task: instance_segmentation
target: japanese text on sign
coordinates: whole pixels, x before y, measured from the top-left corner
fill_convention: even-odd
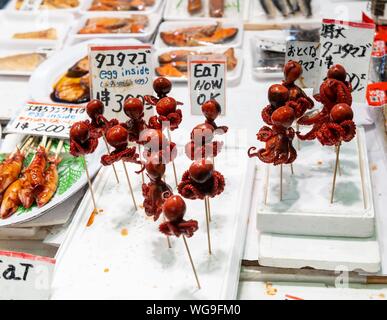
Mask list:
[[[375,27],[374,24],[337,21],[324,19],[323,22],[320,41],[321,45],[321,62],[322,66],[321,79],[325,76],[328,69],[335,64],[342,64],[347,71],[353,88],[353,97],[355,102],[364,102],[365,100],[368,78],[369,65],[372,51]]]
[[[211,99],[216,100],[222,107],[222,114],[224,114],[226,105],[226,57],[222,55],[213,55],[211,56],[189,56],[189,85],[190,89],[191,111],[193,115],[201,115],[201,108],[202,104]]]
[[[58,104],[44,104],[33,102],[29,102],[16,118],[11,121],[6,128],[6,133],[18,133],[27,135],[46,136],[60,138],[68,138],[70,129],[73,124],[78,121],[83,120],[86,116],[85,108],[79,106],[75,106]]]
[[[55,260],[50,258],[42,257],[21,253],[5,251],[0,251],[0,299],[49,299],[51,291],[52,278],[55,265]]]
[[[89,49],[90,60],[91,84],[92,98],[101,100],[105,105],[105,116],[108,118],[116,118],[122,121],[127,120],[123,111],[123,106],[126,99],[134,97],[139,98],[144,101],[144,96],[152,94],[153,90],[152,86],[153,72],[151,55],[152,51],[150,45],[132,46],[95,46],[91,45]]]
[[[317,91],[319,85],[321,65],[320,64],[320,46],[319,42],[290,41],[288,41],[286,47],[286,63],[290,60],[296,61],[301,65],[303,69],[303,73],[301,78],[297,80],[297,85],[303,88],[312,88]]]

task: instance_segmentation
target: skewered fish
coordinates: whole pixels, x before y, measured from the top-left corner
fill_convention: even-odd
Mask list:
[[[57,38],[57,32],[55,28],[51,28],[47,29],[38,31],[21,33],[16,33],[11,37],[14,39],[33,39],[52,40],[56,40]]]
[[[141,33],[145,32],[145,29],[149,22],[147,16],[143,15],[134,15],[129,18],[100,17],[96,18],[91,18],[87,20],[86,24],[77,34],[103,34],[110,33],[108,34],[119,33]]]
[[[225,43],[235,38],[238,32],[238,28],[223,28],[219,23],[215,25],[206,26],[192,27],[180,29],[174,31],[166,32],[161,32],[160,35],[161,38],[167,45],[172,46],[180,47],[185,46],[201,46],[211,44],[216,44]]]
[[[144,11],[147,7],[155,5],[155,0],[94,0],[89,10],[92,11]]]
[[[51,159],[48,167],[45,172],[45,182],[43,186],[41,191],[37,194],[36,200],[38,207],[42,207],[48,203],[52,198],[56,192],[58,185],[59,178],[58,174],[57,167],[61,161],[61,159]]]
[[[224,16],[225,6],[225,0],[209,0],[209,9],[210,17],[213,17],[220,18]]]
[[[0,215],[1,219],[5,219],[9,217],[16,212],[21,203],[19,196],[19,193],[22,188],[21,182],[20,179],[18,179],[10,185],[7,189],[5,193],[1,204]]]
[[[196,14],[202,11],[203,5],[202,0],[188,0],[188,12],[191,14]]]
[[[19,176],[23,166],[24,156],[21,151],[17,150],[15,153],[10,156],[10,157],[0,164],[0,194],[2,194],[18,177]]]

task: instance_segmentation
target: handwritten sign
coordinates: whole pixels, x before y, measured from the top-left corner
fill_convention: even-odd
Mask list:
[[[0,251],[0,299],[4,300],[17,299],[32,299],[37,300],[50,299],[52,279],[55,265],[55,260],[50,258],[43,257],[22,253],[4,251]]]
[[[226,74],[227,70],[226,63],[226,57],[223,55],[195,56],[193,55],[188,58],[189,68],[189,85],[190,89],[191,111],[193,115],[201,115],[201,108],[202,104],[211,99],[216,100],[222,107],[222,115],[225,115],[226,101]]]
[[[128,46],[97,46],[91,45],[89,50],[92,98],[102,100],[105,105],[105,116],[108,118],[116,118],[122,121],[128,120],[123,111],[123,106],[126,99],[133,97],[142,99],[144,102],[144,95],[153,95],[153,82],[152,53],[152,49],[151,45]],[[152,108],[146,108],[147,110],[145,117],[149,116]]]
[[[28,135],[42,136],[46,136],[58,138],[68,138],[70,129],[73,124],[78,121],[84,120],[86,116],[85,108],[80,106],[67,105],[61,104],[49,104],[34,102],[28,102],[25,107],[6,127],[5,132],[10,133],[16,133]]]
[[[340,64],[344,66],[348,73],[353,89],[353,98],[355,102],[365,102],[368,79],[368,75],[374,37],[375,25],[367,23],[346,22],[342,21],[323,19],[320,42],[321,46],[321,62],[322,66],[321,79],[326,76],[326,72],[333,64]]]
[[[320,78],[321,69],[320,60],[320,42],[294,41],[288,41],[286,45],[286,63],[290,60],[296,61],[301,65],[303,69],[303,73],[301,78],[297,81],[297,85],[303,88],[312,88],[316,91],[318,90]]]
[[[20,8],[21,11],[33,11],[39,9],[43,1],[44,0],[24,0]]]

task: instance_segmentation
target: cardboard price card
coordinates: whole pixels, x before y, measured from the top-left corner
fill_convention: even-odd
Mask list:
[[[354,102],[365,102],[368,79],[368,75],[374,38],[375,24],[366,23],[348,22],[324,19],[323,21],[320,41],[321,47],[320,51],[322,68],[321,73],[321,82],[326,76],[327,71],[333,64],[340,64],[344,66],[349,76],[353,89],[353,98]]]
[[[194,115],[201,115],[201,107],[207,100],[214,99],[222,106],[222,115],[225,115],[226,105],[226,74],[227,70],[226,61],[226,57],[223,55],[195,56],[193,55],[188,58],[189,68],[189,86],[190,90],[191,112]]]
[[[4,300],[31,299],[38,300],[49,299],[51,292],[51,286],[55,264],[55,260],[51,258],[36,256],[29,254],[5,251],[0,251],[0,299]]]
[[[302,66],[303,70],[302,78],[298,79],[296,84],[302,88],[312,88],[316,91],[318,90],[320,78],[321,71],[320,58],[320,42],[294,41],[288,41],[286,45],[286,63],[291,60],[298,62]]]
[[[57,138],[68,138],[70,129],[74,123],[85,119],[86,115],[85,107],[63,104],[50,104],[34,102],[28,102],[25,107],[7,126],[5,130],[6,133],[15,133],[27,135],[41,136],[45,136]]]
[[[128,120],[123,111],[123,107],[125,100],[132,97],[139,98],[144,101],[144,95],[153,95],[153,82],[154,72],[152,66],[152,49],[151,45],[128,46],[97,46],[91,45],[89,48],[89,55],[91,79],[91,91],[93,99],[100,99],[105,105],[105,116],[108,118],[116,118],[121,121]]]

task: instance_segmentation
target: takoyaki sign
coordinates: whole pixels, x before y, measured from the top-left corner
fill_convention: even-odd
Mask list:
[[[23,253],[4,251],[0,251],[0,299],[4,300],[29,299],[38,300],[45,299],[49,299],[51,292],[51,286],[55,264],[55,260],[51,258],[43,257]]]
[[[93,99],[101,100],[105,106],[105,116],[108,118],[115,118],[123,121],[128,120],[123,111],[123,106],[126,99],[131,98],[138,98],[144,101],[144,95],[152,95],[153,91],[152,83],[153,83],[154,72],[152,66],[152,49],[151,45],[126,46],[101,46],[91,45],[89,48],[89,54],[91,81],[91,94]]]
[[[201,106],[207,101],[213,99],[217,101],[222,107],[222,114],[224,115],[226,104],[226,74],[227,70],[226,63],[226,57],[223,55],[211,55],[207,56],[189,56],[188,60],[189,66],[189,82],[191,106],[191,112],[195,115],[201,115]]]

